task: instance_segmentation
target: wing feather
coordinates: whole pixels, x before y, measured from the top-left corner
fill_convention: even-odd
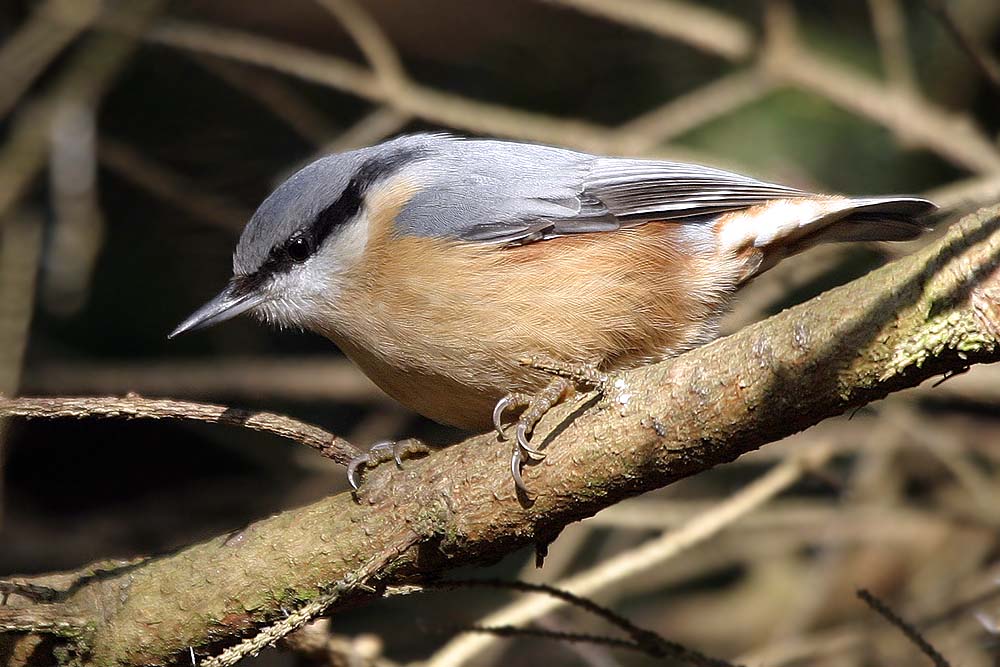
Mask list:
[[[765,245],[780,237],[788,241],[811,235],[816,240],[900,239],[913,237],[921,228],[916,220],[935,208],[930,202],[916,197],[816,198],[815,207],[788,200],[816,197],[811,193],[710,167],[665,161],[601,157],[553,147],[491,140],[467,140],[441,135],[411,137],[427,154],[397,176],[409,185],[415,182],[421,185],[398,213],[394,223],[398,233],[500,245],[524,244],[566,235],[607,232],[655,221],[677,222],[690,242],[711,247],[717,242],[714,228],[705,224],[723,214],[785,199],[759,228],[741,230],[729,222],[739,240],[751,237],[756,245]],[[745,223],[757,225],[760,221],[750,216]]]
[[[414,172],[425,186],[407,203],[396,222],[402,233],[455,238],[471,242],[509,244],[527,243],[563,235],[611,231],[656,220],[688,221],[753,206],[770,200],[807,196],[799,190],[700,165],[663,161],[602,157],[553,147],[488,140],[468,140],[437,136],[435,158],[419,162]]]
[[[464,240],[491,243],[527,243],[562,235],[610,231],[655,220],[686,220],[697,217],[712,216],[749,207],[772,200],[808,196],[805,192],[785,186],[761,181],[734,173],[698,165],[661,161],[598,157],[574,155],[589,158],[583,169],[572,170],[566,177],[579,179],[575,183],[560,179],[560,173],[550,172],[532,184],[531,196],[525,197],[525,191],[510,210],[518,211],[519,215],[466,227],[459,236]],[[567,190],[577,191],[576,205],[563,208],[569,215],[537,215],[542,204],[551,205],[551,198],[546,196],[545,187],[551,181],[557,181],[559,186],[552,189],[564,197]]]
[[[807,196],[804,192],[785,186],[761,181],[734,173],[703,166],[661,161],[597,158],[584,186],[584,191],[602,202],[615,217],[628,220],[667,219],[717,213],[721,211],[741,209],[771,200]]]

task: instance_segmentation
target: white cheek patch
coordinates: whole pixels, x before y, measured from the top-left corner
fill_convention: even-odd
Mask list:
[[[335,287],[344,274],[359,264],[363,257],[368,241],[369,226],[366,213],[362,212],[355,218],[334,231],[319,250],[301,267],[303,275],[307,276],[311,285],[319,285],[325,283],[330,287]]]
[[[313,324],[324,317],[336,304],[345,287],[348,272],[362,260],[368,241],[368,225],[366,216],[362,213],[356,218],[336,229],[326,240],[321,248],[303,264],[294,266],[287,272],[276,274],[263,289],[269,298],[255,309],[255,313],[267,321],[276,325],[303,328],[314,328]]]

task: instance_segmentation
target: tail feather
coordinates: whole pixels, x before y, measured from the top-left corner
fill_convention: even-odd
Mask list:
[[[909,241],[918,237],[927,229],[917,219],[898,217],[887,214],[882,215],[872,214],[852,214],[836,223],[824,228],[812,236],[807,236],[806,240],[811,241],[810,246],[816,243],[837,242]]]
[[[904,241],[916,238],[927,229],[919,220],[937,209],[936,205],[927,200],[913,197],[901,197],[890,196],[884,197],[847,200],[847,206],[842,213],[830,219],[821,218],[806,224],[818,230],[805,236],[813,243],[864,241]]]
[[[814,198],[778,200],[721,216],[715,225],[722,250],[747,256],[750,261],[745,281],[772,267],[783,258],[823,242],[866,241],[902,241],[916,238],[926,229],[919,220],[937,209],[936,205],[925,199],[906,196],[855,198],[818,196]]]

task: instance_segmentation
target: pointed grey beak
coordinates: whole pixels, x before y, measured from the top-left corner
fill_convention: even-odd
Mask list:
[[[224,290],[192,314],[171,332],[167,337],[171,339],[183,333],[208,327],[233,318],[251,309],[262,302],[265,297],[256,291],[237,290],[232,281]]]

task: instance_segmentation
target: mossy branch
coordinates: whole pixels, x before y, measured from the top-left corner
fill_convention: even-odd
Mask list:
[[[488,434],[474,437],[399,469],[386,465],[370,474],[358,497],[342,494],[255,523],[236,534],[221,536],[169,555],[75,577],[73,573],[33,578],[25,583],[55,589],[45,604],[11,593],[3,618],[14,628],[18,611],[37,619],[43,613],[82,620],[87,630],[75,641],[80,661],[97,665],[146,665],[186,660],[189,646],[200,656],[212,655],[282,619],[282,608],[295,610],[322,596],[331,584],[355,577],[380,554],[397,554],[367,582],[378,587],[439,574],[454,566],[495,559],[527,544],[553,541],[562,528],[609,505],[727,461],[835,415],[936,376],[1000,358],[1000,205],[962,219],[941,239],[917,253],[733,335],[666,362],[620,375],[602,398],[591,395],[554,411],[540,426],[535,442],[545,441],[549,454],[544,463],[525,469],[526,483],[537,493],[531,500],[517,496],[506,467],[510,445]],[[38,641],[34,633],[16,632],[0,638],[0,656],[32,656],[10,664],[45,661],[38,651],[18,651],[20,643]],[[336,607],[373,593],[360,589],[332,604]]]

